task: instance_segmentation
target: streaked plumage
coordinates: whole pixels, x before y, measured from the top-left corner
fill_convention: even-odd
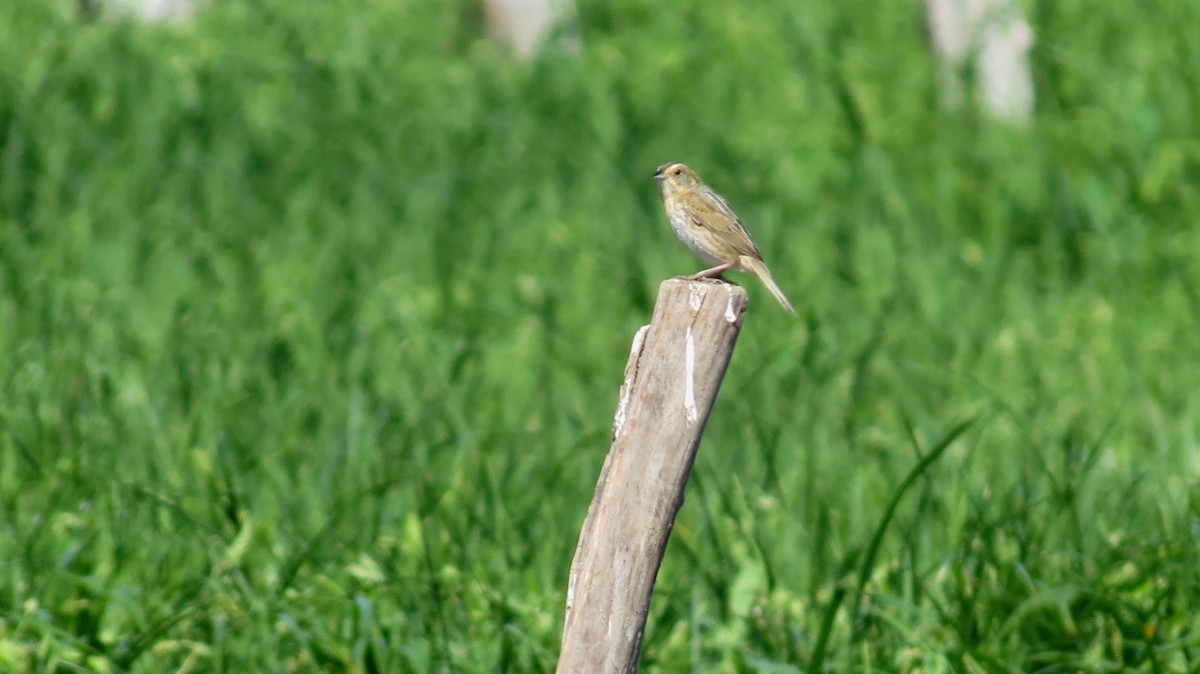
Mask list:
[[[723,198],[704,183],[694,171],[682,163],[669,163],[659,166],[653,177],[659,182],[661,196],[668,219],[677,236],[704,261],[715,266],[692,275],[692,279],[720,277],[726,270],[741,270],[756,276],[789,313],[795,314],[795,310],[773,279],[759,251],[737,216]]]

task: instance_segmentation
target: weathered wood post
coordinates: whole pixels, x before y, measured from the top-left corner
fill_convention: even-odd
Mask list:
[[[733,350],[747,305],[744,289],[721,281],[670,279],[662,283],[651,323],[636,333],[619,397],[610,451],[604,463],[581,533],[570,571],[563,640],[556,672],[560,674],[635,673],[652,589],[675,517],[679,509],[701,435]]]

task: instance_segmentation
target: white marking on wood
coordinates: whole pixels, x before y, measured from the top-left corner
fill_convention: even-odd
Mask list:
[[[569,583],[566,595],[566,604],[564,621],[569,621],[571,611],[574,605],[576,585],[578,578],[578,572],[573,569],[569,576]]]
[[[738,311],[735,305],[735,295],[732,293],[727,293],[727,302],[725,312],[725,318],[728,323],[733,324],[737,323],[739,319]]]
[[[620,435],[628,417],[628,409],[634,382],[638,368],[634,367],[627,367],[620,391],[618,404],[614,419],[613,436],[614,440]],[[630,363],[636,363],[644,344],[645,338],[650,326],[645,324],[636,332],[632,342],[630,353]]]
[[[688,325],[686,332],[684,361],[685,373],[684,404],[686,417],[689,423],[695,423],[699,416],[695,398],[695,387],[694,383],[695,373],[695,344],[691,325]]]
[[[694,311],[699,311],[706,293],[705,287],[701,284],[693,284],[689,290],[689,306]]]

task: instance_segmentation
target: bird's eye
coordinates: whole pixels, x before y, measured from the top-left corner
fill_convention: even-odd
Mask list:
[[[677,176],[681,174],[681,170],[678,168],[677,168],[672,171],[673,175],[675,175]]]

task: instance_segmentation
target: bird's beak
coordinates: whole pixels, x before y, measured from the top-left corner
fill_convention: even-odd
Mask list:
[[[653,174],[653,178],[658,181],[663,181],[666,177],[662,170],[658,170]]]

